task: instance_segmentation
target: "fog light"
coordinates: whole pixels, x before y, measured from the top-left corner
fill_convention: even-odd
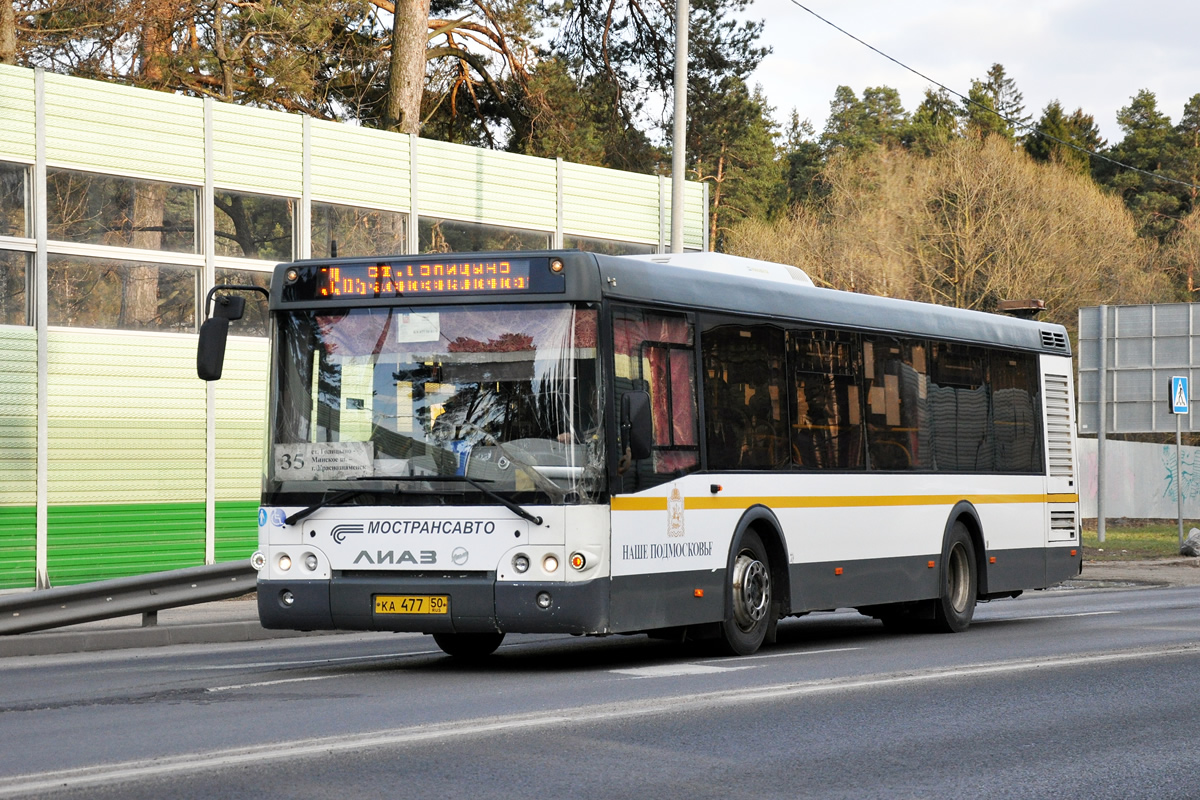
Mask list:
[[[583,570],[587,564],[585,556],[581,553],[576,552],[571,555],[569,562],[572,567],[577,570]]]
[[[553,555],[547,555],[543,561],[543,568],[548,573],[555,573],[559,564],[557,557]]]
[[[256,571],[260,571],[265,567],[267,559],[265,555],[261,552],[256,552],[250,557],[251,565]]]
[[[281,601],[283,605],[289,607],[294,604],[295,600],[293,593],[285,589],[280,596]]]
[[[304,557],[304,565],[308,571],[315,571],[318,566],[318,559],[315,554],[307,553]]]
[[[528,557],[523,554],[519,554],[514,557],[512,562],[514,570],[519,573],[525,573],[529,569],[530,563]]]
[[[549,609],[552,604],[552,600],[551,595],[547,592],[540,592],[536,598],[536,602],[539,608],[544,609]]]
[[[288,571],[293,563],[287,554],[283,554],[278,557],[277,564],[278,568],[282,571]]]

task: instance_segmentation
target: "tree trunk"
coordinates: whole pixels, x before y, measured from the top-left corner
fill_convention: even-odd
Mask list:
[[[166,85],[174,25],[179,11],[177,4],[169,0],[142,0],[140,41],[138,50],[139,60],[136,70],[144,86],[156,89],[165,89]]]
[[[16,38],[14,0],[0,0],[0,64],[16,65]]]
[[[122,281],[121,318],[120,323],[122,328],[147,329],[158,327],[158,266],[130,266]],[[166,188],[162,183],[139,182],[135,185],[131,243],[133,247],[148,250],[161,250]]]
[[[425,78],[425,55],[428,27],[430,0],[397,0],[395,10],[389,70],[388,91],[384,123],[385,129],[417,135],[420,131],[420,110]]]

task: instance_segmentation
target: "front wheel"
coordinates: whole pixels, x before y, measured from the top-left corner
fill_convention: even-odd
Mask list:
[[[438,633],[433,635],[435,643],[447,654],[453,657],[467,660],[483,658],[493,653],[500,645],[504,638],[504,633]]]
[[[941,632],[963,632],[969,627],[975,610],[977,590],[977,564],[974,546],[966,527],[962,522],[955,522],[951,530],[943,555],[943,570],[940,594],[935,606],[934,629]]]
[[[762,644],[772,622],[771,616],[773,607],[769,559],[759,536],[753,531],[747,531],[740,537],[729,577],[726,617],[721,626],[722,648],[732,655],[748,655],[757,651]]]

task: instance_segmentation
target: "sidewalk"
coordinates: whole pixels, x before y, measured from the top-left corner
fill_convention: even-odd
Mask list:
[[[249,594],[239,598],[159,611],[156,625],[143,628],[140,614],[69,626],[52,630],[0,637],[0,657],[29,656],[188,644],[212,644],[332,634],[328,631],[306,632],[267,630],[259,625],[255,594]],[[1180,558],[1151,561],[1086,561],[1082,576],[1063,584],[1067,589],[1114,589],[1153,586],[1200,586],[1200,558]]]
[[[35,632],[0,636],[0,657],[30,656],[186,644],[204,644],[238,642],[327,634],[333,632],[323,631],[307,633],[264,629],[259,623],[255,593],[238,598],[169,609],[158,612],[156,625],[143,628],[141,615],[126,616]]]
[[[1082,576],[1069,583],[1078,588],[1084,588],[1084,584],[1093,584],[1098,588],[1115,588],[1115,584],[1150,586],[1200,586],[1200,558],[1190,557],[1177,557],[1157,560],[1111,561],[1084,561]]]

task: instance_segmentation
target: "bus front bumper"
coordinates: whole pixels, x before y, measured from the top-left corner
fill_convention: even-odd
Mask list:
[[[497,582],[492,574],[476,577],[408,577],[392,575],[373,577],[336,577],[328,581],[259,581],[257,595],[260,620],[264,628],[292,630],[353,630],[443,633],[493,632],[595,634],[608,633],[609,581],[605,578],[576,583],[527,582],[523,583]],[[449,613],[377,613],[375,599],[379,597],[447,597]]]

